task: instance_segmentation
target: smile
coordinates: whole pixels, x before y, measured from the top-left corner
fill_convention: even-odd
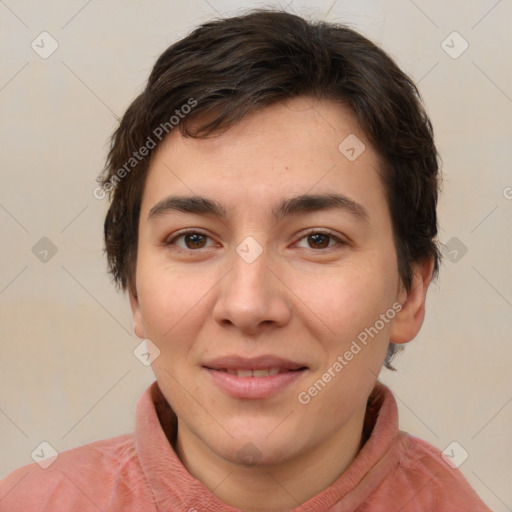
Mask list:
[[[208,373],[214,386],[224,394],[232,398],[249,400],[264,399],[277,396],[284,391],[290,386],[304,376],[308,369],[304,367],[295,370],[274,367],[263,369],[222,369],[204,368]]]
[[[292,370],[278,368],[277,366],[272,368],[262,369],[220,369],[217,371],[226,372],[231,375],[235,375],[238,377],[242,377],[246,378],[251,377],[261,378],[279,374],[280,373],[284,373]]]

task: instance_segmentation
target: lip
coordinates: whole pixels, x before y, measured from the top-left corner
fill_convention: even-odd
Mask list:
[[[207,372],[211,375],[213,382],[225,393],[233,398],[244,399],[262,399],[270,397],[282,390],[303,376],[307,369],[296,370],[294,371],[289,370],[275,375],[271,375],[264,377],[239,377],[216,369],[206,368]]]
[[[271,355],[264,355],[250,358],[246,358],[236,355],[215,358],[202,364],[204,367],[215,370],[228,369],[242,369],[247,370],[251,369],[256,370],[277,367],[284,370],[298,370],[302,368],[307,368],[307,365],[299,362],[285,359]]]
[[[229,356],[219,358],[206,362],[203,366],[210,375],[214,383],[225,393],[233,398],[244,399],[262,399],[270,397],[281,391],[302,377],[308,369],[304,364],[268,355],[252,358],[245,358],[238,356]],[[280,373],[263,377],[239,377],[222,370],[232,369],[247,370],[258,370],[276,367],[280,369]]]

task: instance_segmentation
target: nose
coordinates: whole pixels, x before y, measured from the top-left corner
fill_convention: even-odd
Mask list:
[[[253,335],[265,330],[286,325],[291,317],[291,297],[285,284],[280,278],[276,269],[272,267],[271,259],[265,250],[252,261],[234,251],[231,271],[220,281],[218,295],[213,311],[214,319],[224,327],[229,326],[235,327],[249,335]]]

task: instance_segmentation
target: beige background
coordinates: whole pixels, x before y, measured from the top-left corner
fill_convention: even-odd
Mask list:
[[[139,342],[133,333],[127,300],[115,291],[106,274],[102,246],[102,224],[106,203],[93,198],[94,178],[103,166],[108,138],[128,104],[141,89],[158,54],[200,22],[263,3],[225,0],[135,1],[101,0],[45,1],[0,0],[0,170],[1,174],[0,209],[2,264],[0,270],[0,477],[31,460],[30,453],[44,440],[59,451],[133,430],[135,402],[154,377],[131,353]],[[511,462],[512,392],[511,378],[512,348],[512,187],[512,89],[511,36],[512,2],[508,0],[451,1],[395,0],[294,2],[273,5],[351,25],[386,48],[419,84],[433,122],[444,165],[444,190],[440,205],[441,239],[453,252],[453,236],[467,247],[467,253],[454,262],[445,258],[439,282],[430,291],[426,323],[420,336],[396,359],[397,373],[382,370],[381,379],[392,387],[399,401],[402,428],[443,449],[455,440],[470,454],[460,468],[480,495],[496,511],[512,510]],[[48,31],[60,46],[44,60],[30,46],[42,31]],[[470,46],[457,58],[450,57],[441,44],[455,30]],[[48,237],[58,250],[44,263],[31,250],[42,237]],[[464,42],[452,35],[444,45],[453,53],[462,50]]]

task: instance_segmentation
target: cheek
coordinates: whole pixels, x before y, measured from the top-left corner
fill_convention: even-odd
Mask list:
[[[325,333],[326,337],[336,343],[350,342],[362,330],[374,324],[381,314],[391,307],[395,297],[394,292],[393,270],[384,270],[385,265],[368,259],[362,264],[349,264],[330,269],[321,273],[298,271],[288,275],[288,282],[290,287],[301,300],[296,303],[304,319],[308,319],[309,328],[320,333]]]
[[[138,272],[138,291],[141,314],[146,336],[161,345],[160,350],[165,350],[173,346],[173,340],[178,338],[185,339],[184,335],[186,331],[202,324],[197,317],[200,311],[201,298],[204,294],[204,279],[202,282],[196,278],[189,278],[182,276],[174,269],[163,269],[157,265],[141,265]]]

